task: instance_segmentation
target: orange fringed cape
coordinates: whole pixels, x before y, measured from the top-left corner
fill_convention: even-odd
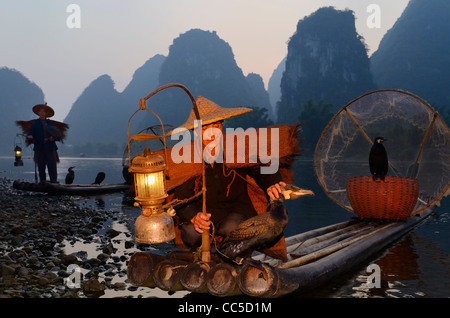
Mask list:
[[[228,169],[236,170],[234,169],[262,166],[268,162],[268,158],[275,159],[274,156],[279,160],[279,168],[284,182],[289,183],[293,183],[293,175],[291,169],[293,165],[295,158],[301,154],[299,133],[300,131],[300,125],[282,125],[256,129],[257,142],[249,142],[246,139],[245,148],[245,162],[237,162],[238,150],[239,145],[237,140],[244,140],[246,132],[235,132],[227,134],[223,134],[223,143],[224,163]],[[173,163],[171,153],[175,148],[168,148],[166,161],[168,178],[166,184],[169,195],[167,202],[173,199],[173,190],[190,179],[195,178],[201,183],[202,169],[202,163],[194,163],[194,143],[192,140],[191,145],[191,163]],[[244,175],[248,184],[247,191],[258,214],[266,212],[268,203],[265,189],[261,189],[256,183],[254,179],[247,175]],[[287,257],[284,235],[280,240],[271,247],[262,251],[267,255],[286,261]],[[224,155],[227,153],[227,140],[229,140],[230,134],[234,135],[234,158],[229,158]],[[174,243],[181,248],[185,247],[180,236],[180,232],[177,228],[177,236]],[[278,133],[278,142],[274,143],[271,135]],[[160,150],[159,154],[165,157],[164,150]],[[278,147],[278,156],[276,156],[276,149],[271,147]],[[198,187],[200,192],[202,187]]]

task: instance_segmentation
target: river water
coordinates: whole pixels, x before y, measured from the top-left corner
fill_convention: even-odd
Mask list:
[[[381,253],[372,257],[368,261],[339,279],[324,286],[318,291],[306,295],[310,297],[319,297],[332,298],[337,297],[364,298],[368,297],[407,298],[450,298],[450,197],[442,199],[441,204],[428,219]],[[315,177],[311,161],[298,161],[295,170],[295,184],[301,187],[313,190],[316,195],[286,202],[290,220],[285,232],[287,237],[298,233],[347,220],[355,215],[340,207],[325,195]],[[58,180],[63,183],[68,167],[75,166],[75,184],[89,184],[93,182],[97,173],[101,171],[106,172],[105,184],[122,183],[122,160],[118,158],[109,159],[99,158],[63,158],[58,166]],[[119,216],[110,224],[122,232],[124,240],[133,236],[133,222],[140,213],[139,209],[132,206],[132,200],[123,193],[116,193],[92,197],[76,197],[78,204],[117,212]],[[30,156],[24,155],[24,167],[14,167],[12,157],[0,157],[0,177],[13,180],[18,179],[35,182],[35,168]],[[373,263],[379,265],[381,273],[381,287],[368,288],[367,281],[371,272],[366,268]],[[186,292],[169,293],[147,288],[140,288],[139,292],[146,297],[185,297]],[[137,292],[126,289],[115,292],[110,290],[104,297],[128,296],[135,297]],[[69,252],[77,252],[82,249],[95,254],[95,247],[78,242]],[[131,254],[138,249],[128,249],[124,253]]]

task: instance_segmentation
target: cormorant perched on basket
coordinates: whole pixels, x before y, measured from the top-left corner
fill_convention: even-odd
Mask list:
[[[381,179],[383,182],[388,172],[388,159],[387,152],[381,142],[388,141],[382,137],[376,137],[375,139],[369,155],[369,161],[370,171],[373,177],[373,180]]]
[[[68,184],[72,184],[74,180],[75,174],[73,170],[73,168],[76,168],[74,167],[69,167],[68,169],[68,173],[65,178],[65,183]]]
[[[305,195],[314,195],[313,191],[301,189],[293,185],[281,186],[281,193],[279,198],[271,201],[268,206],[268,212],[252,217],[243,222],[234,230],[228,236],[221,245],[219,250],[229,259],[234,260],[243,259],[250,256],[253,251],[262,249],[275,242],[275,240],[280,238],[288,222],[288,212],[282,202],[287,199],[295,199]]]
[[[97,184],[98,185],[104,180],[106,175],[105,174],[104,172],[99,172],[97,175],[93,184]]]

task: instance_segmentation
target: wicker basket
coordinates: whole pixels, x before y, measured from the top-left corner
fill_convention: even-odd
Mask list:
[[[386,177],[384,182],[379,180],[374,182],[371,177],[355,177],[347,179],[347,194],[351,205],[355,213],[361,218],[391,219],[398,220],[403,220],[410,216],[417,202],[419,190],[419,183],[418,179],[394,177]]]

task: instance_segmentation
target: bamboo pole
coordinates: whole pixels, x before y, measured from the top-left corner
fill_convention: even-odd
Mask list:
[[[167,291],[175,291],[183,289],[180,280],[183,270],[188,266],[188,262],[182,260],[176,259],[166,259],[158,264],[153,274],[153,278],[156,285],[161,289]]]
[[[210,262],[211,257],[210,254],[210,237],[209,230],[203,230],[202,237],[202,258],[201,256],[202,261],[206,263]],[[206,204],[206,185],[205,168],[205,164],[203,154],[203,149],[202,151],[202,188],[203,198],[202,209],[203,215],[207,215]]]
[[[240,267],[239,268],[228,263],[219,263],[212,267],[208,273],[206,279],[206,283],[207,289],[210,294],[215,296],[224,297],[240,295],[241,293],[237,280],[239,275]]]
[[[340,233],[340,234],[321,241],[306,247],[302,247],[299,251],[293,250],[287,252],[292,256],[300,257],[301,256],[307,255],[332,245],[349,238],[354,237],[358,235],[363,232],[370,230],[373,226],[369,226],[351,231]]]
[[[287,249],[288,252],[292,252],[298,249],[303,249],[308,247],[322,242],[336,237],[342,235],[340,234],[351,232],[361,228],[362,227],[367,226],[367,222],[359,222],[359,223],[331,232],[327,233],[314,237],[310,238],[295,245],[290,245]]]
[[[369,233],[359,236],[355,238],[351,238],[342,242],[337,243],[329,247],[312,253],[277,266],[277,268],[283,268],[285,269],[299,266],[305,263],[319,258],[330,254],[334,252],[344,248],[359,241],[375,234],[392,226],[397,223],[391,223],[386,225],[382,225]]]
[[[264,263],[261,264],[262,269],[254,267],[246,263],[242,268],[240,273],[238,277],[238,284],[241,291],[245,294],[254,297],[271,297],[271,295],[276,294],[279,289],[280,284],[279,279],[280,278],[275,268]],[[289,281],[281,282],[285,289],[289,285]]]
[[[298,243],[302,242],[310,238],[317,236],[337,230],[345,227],[350,226],[356,222],[353,221],[345,221],[343,222],[326,226],[323,227],[318,229],[313,229],[306,232],[301,233],[291,237],[286,238],[286,245],[289,246]]]
[[[180,281],[182,286],[187,290],[197,293],[203,293],[207,292],[206,281],[206,277],[211,267],[210,263],[199,262],[195,262],[197,263],[192,263],[187,266],[182,273]]]
[[[164,260],[164,256],[151,253],[143,252],[136,252],[130,259],[127,268],[127,276],[130,283],[135,286],[150,287],[155,287],[156,285],[153,278],[153,273],[158,263]]]
[[[287,248],[296,244],[301,243],[311,238],[318,236],[338,230],[359,222],[360,221],[350,220],[351,221],[346,221],[326,226],[320,228],[307,231],[290,237],[286,238],[286,242]],[[266,257],[265,253],[255,252],[255,255],[252,256],[253,259],[258,260],[264,260]]]

